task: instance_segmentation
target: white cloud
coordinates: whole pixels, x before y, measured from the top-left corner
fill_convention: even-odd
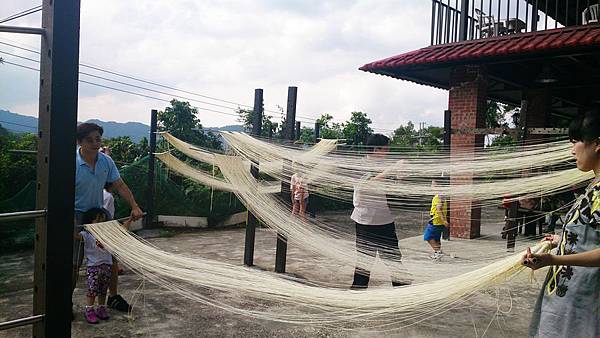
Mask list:
[[[259,1],[185,1],[128,1],[82,1],[80,61],[186,90],[245,104],[252,104],[254,88],[263,88],[265,92],[265,107],[286,106],[287,86],[298,85],[298,115],[314,117],[326,111],[339,120],[346,120],[352,111],[365,111],[378,128],[392,129],[409,120],[441,125],[448,97],[444,91],[358,71],[363,64],[428,45],[430,2],[421,0],[335,1],[300,0],[288,1],[267,0]],[[165,107],[165,103],[81,84],[80,88],[79,119],[97,118],[105,120],[149,122],[149,109]],[[31,74],[5,66],[0,66],[0,106],[25,114],[37,114],[37,81],[31,81]],[[234,117],[199,110],[203,125],[211,126],[236,123]],[[0,10],[0,18],[33,6],[36,2],[10,0]],[[0,34],[0,41],[5,41],[6,37],[36,46],[40,41],[28,37]],[[39,25],[39,17],[32,16],[17,23],[25,25]],[[20,95],[11,94],[1,89],[14,83],[13,89]],[[232,112],[226,109],[193,102],[197,106]],[[149,95],[169,99],[167,95],[145,92]],[[81,79],[108,84],[82,75]],[[207,100],[188,94],[180,94],[203,101]],[[0,50],[12,51],[0,44]],[[119,88],[126,88],[116,84],[109,84]]]

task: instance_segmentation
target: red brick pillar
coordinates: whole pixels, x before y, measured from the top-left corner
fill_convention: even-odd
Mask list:
[[[527,108],[523,119],[523,112],[521,115],[521,124],[527,128],[542,128],[549,127],[551,116],[551,94],[549,88],[544,88],[540,89],[530,89],[525,92],[524,96],[527,101]],[[525,140],[535,140],[544,139],[545,135],[535,135],[525,134]]]
[[[450,78],[449,105],[452,129],[475,128],[484,128],[485,115],[487,96],[487,73],[484,66],[458,66],[452,70]],[[469,196],[463,196],[456,198],[452,198],[450,202],[450,236],[464,238],[475,238],[480,236],[480,227],[481,209],[477,200],[472,200]],[[451,138],[451,158],[468,158],[473,156],[476,148],[483,148],[484,135],[479,135],[463,133],[452,133]],[[451,175],[450,184],[455,185],[471,184],[474,178],[471,174]]]

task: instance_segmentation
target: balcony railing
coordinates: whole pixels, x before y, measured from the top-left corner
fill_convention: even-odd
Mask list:
[[[600,0],[432,0],[431,23],[431,45],[443,44],[466,40],[470,40],[563,27],[595,23],[599,23]]]

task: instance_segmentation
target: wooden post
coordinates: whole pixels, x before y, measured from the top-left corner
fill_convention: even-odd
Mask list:
[[[255,241],[255,235],[256,227],[258,224],[258,220],[248,209],[248,214],[246,227],[245,238],[244,264],[248,266],[253,266],[253,261]],[[255,89],[255,95],[253,115],[252,119],[253,125],[252,135],[260,137],[262,125],[263,89]],[[251,166],[251,172],[252,176],[258,179],[259,175],[259,163],[253,162]]]
[[[318,140],[320,137],[320,127],[321,127],[319,122],[315,122],[314,130],[315,136],[315,143],[319,141]]]
[[[508,210],[508,218],[506,222],[507,242],[507,251],[514,251],[517,233],[518,226],[517,222],[518,212],[518,201],[513,201],[509,203]]]
[[[448,153],[448,158],[450,161],[450,157],[451,149],[450,151],[451,139],[451,110],[444,110],[444,122],[443,143],[444,151]],[[450,224],[449,213],[451,200],[447,200],[447,213],[445,216],[448,221],[448,225],[444,231],[442,235],[443,239],[450,240],[450,228],[449,230]],[[448,177],[441,181],[446,181],[450,184],[450,175],[446,175]]]
[[[146,210],[145,227],[151,227],[153,223],[155,214],[154,200],[155,190],[155,155],[156,149],[157,115],[157,110],[151,110],[151,116],[150,133],[149,146],[148,169],[148,186],[147,197]]]
[[[288,87],[288,94],[287,105],[286,120],[285,133],[284,138],[287,140],[295,140],[295,129],[296,111],[297,91],[297,87],[292,87]]]
[[[300,121],[296,121],[295,128],[295,136],[294,140],[299,140],[301,132],[301,123]]]
[[[297,98],[297,87],[288,87],[287,109],[285,135],[287,139],[292,141],[296,138],[295,127],[296,106]],[[287,246],[287,238],[282,234],[278,232],[277,237],[276,252],[275,271],[278,273],[285,273],[286,266]],[[290,182],[282,181],[281,197],[284,202],[291,200],[289,185]],[[282,168],[284,176],[291,177],[291,163],[285,160]]]

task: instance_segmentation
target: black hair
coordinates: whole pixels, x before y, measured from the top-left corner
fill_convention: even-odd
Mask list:
[[[366,144],[367,147],[372,150],[376,148],[379,148],[384,147],[389,145],[389,138],[384,135],[380,134],[372,134],[367,137]]]
[[[82,218],[82,224],[90,224],[94,222],[99,215],[101,215],[106,218],[106,212],[101,208],[93,208],[83,213]]]
[[[569,139],[573,142],[582,141],[586,143],[590,143],[599,139],[600,137],[600,110],[597,108],[593,108],[588,110],[583,114],[579,116],[570,123],[569,130]]]
[[[100,126],[94,123],[89,123],[85,122],[87,123],[81,123],[81,124],[77,126],[76,136],[78,141],[82,140],[91,133],[95,131],[98,131],[101,136],[103,135],[103,128]]]

